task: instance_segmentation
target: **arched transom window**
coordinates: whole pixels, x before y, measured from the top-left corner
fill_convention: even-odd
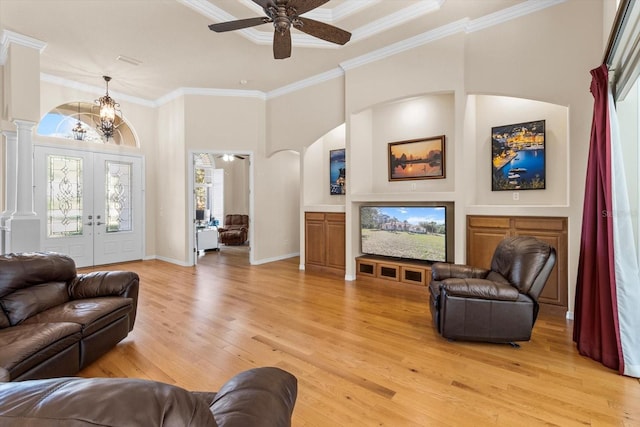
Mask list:
[[[96,129],[96,124],[99,119],[99,112],[95,103],[83,102],[71,102],[59,106],[48,112],[41,120],[38,126],[37,131],[38,135],[69,139],[81,140],[86,142],[115,144],[134,147],[138,146],[134,133],[127,123],[121,117],[116,116],[115,122],[116,128],[113,136],[108,139],[104,138]],[[75,133],[72,131],[79,125],[85,132]]]

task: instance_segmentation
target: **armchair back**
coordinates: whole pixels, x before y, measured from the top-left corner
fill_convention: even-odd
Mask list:
[[[537,301],[552,270],[556,261],[556,252],[554,248],[541,240],[525,236],[517,236],[504,239],[497,247],[492,258],[491,271],[487,279],[494,280],[492,273],[497,273],[507,280],[511,285],[516,287],[520,293],[526,294]]]

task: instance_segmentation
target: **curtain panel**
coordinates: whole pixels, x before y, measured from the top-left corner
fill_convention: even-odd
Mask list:
[[[581,355],[587,356],[624,375],[640,377],[640,335],[637,331],[640,326],[640,279],[631,218],[632,212],[629,205],[617,119],[613,97],[609,87],[608,67],[604,64],[591,71],[592,78],[591,89],[594,99],[594,109],[585,190],[581,239],[576,292],[573,338]]]

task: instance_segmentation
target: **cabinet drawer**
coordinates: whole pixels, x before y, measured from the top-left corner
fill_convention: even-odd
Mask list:
[[[468,227],[489,228],[510,228],[510,217],[484,217],[468,216]]]
[[[305,215],[306,220],[319,221],[324,221],[325,217],[325,213],[319,212],[306,212]]]

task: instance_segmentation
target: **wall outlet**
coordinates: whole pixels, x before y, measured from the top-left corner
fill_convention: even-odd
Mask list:
[[[519,192],[513,192],[513,199],[514,201],[518,201],[519,199]]]
[[[411,190],[413,191],[417,190],[415,189],[417,188],[415,183],[411,183]]]

